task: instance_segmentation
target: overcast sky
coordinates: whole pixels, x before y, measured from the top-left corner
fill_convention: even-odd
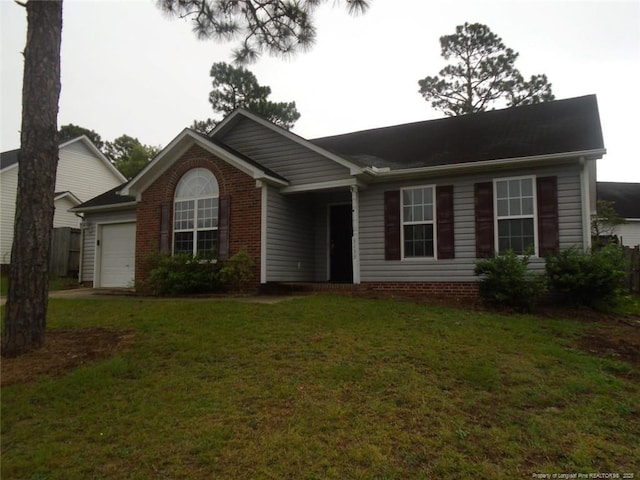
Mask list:
[[[295,101],[301,117],[292,131],[306,138],[310,138],[443,117],[419,95],[417,80],[437,73],[445,64],[440,55],[439,36],[454,33],[456,26],[466,21],[484,23],[503,39],[504,44],[521,54],[516,65],[525,76],[547,73],[557,99],[597,94],[607,154],[598,165],[598,180],[640,182],[640,157],[638,148],[640,100],[640,1],[555,1],[521,0],[498,1],[372,0],[370,10],[363,16],[351,17],[331,0],[314,15],[318,32],[316,45],[309,51],[288,59],[265,57],[250,67],[262,85],[270,85],[274,101]],[[214,116],[207,98],[212,85],[209,73],[212,62],[231,61],[232,45],[197,40],[187,20],[168,19],[156,8],[154,0],[65,0],[62,48],[62,88],[58,125],[73,123],[96,131],[107,141],[126,133],[146,144],[164,146],[194,120]],[[22,55],[26,37],[26,11],[10,0],[0,0],[1,98],[0,147],[2,151],[18,148],[21,110]]]

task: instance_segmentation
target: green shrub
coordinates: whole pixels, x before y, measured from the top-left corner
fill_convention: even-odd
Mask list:
[[[253,280],[255,275],[254,271],[255,263],[244,247],[241,250],[226,261],[220,270],[220,278],[225,289],[236,291],[243,291],[250,285]]]
[[[605,308],[613,306],[619,299],[623,293],[623,282],[626,277],[624,252],[622,248],[614,244],[610,244],[600,248],[595,248],[588,252],[583,252],[574,247],[564,250],[556,255],[546,258],[546,270],[550,287],[553,292],[562,296],[565,301],[577,305],[599,308]]]
[[[543,275],[528,270],[529,255],[520,257],[512,251],[508,252],[490,259],[482,260],[477,263],[475,269],[475,274],[482,277],[479,284],[479,293],[485,304],[494,307],[506,307],[519,312],[526,312],[531,311],[545,290],[545,279]]]
[[[157,255],[152,261],[154,265],[147,280],[145,287],[150,293],[161,296],[212,293],[221,290],[218,267],[209,259],[204,257],[185,254],[179,254],[174,256],[164,255]]]

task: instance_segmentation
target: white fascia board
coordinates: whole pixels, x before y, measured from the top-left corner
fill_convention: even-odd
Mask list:
[[[96,157],[100,159],[115,176],[122,182],[126,182],[128,180],[91,141],[85,134],[62,143],[59,145],[58,149],[59,155],[61,149],[76,142],[80,141],[86,145]],[[19,166],[19,162],[17,162],[1,170],[5,172],[13,168],[17,168]]]
[[[1,173],[5,173],[13,169],[14,168],[18,168],[19,164],[19,162],[16,162],[0,170]]]
[[[86,135],[83,135],[67,141],[59,145],[59,150],[65,147],[78,141],[84,143],[87,148],[108,167],[111,171],[121,182],[125,182],[127,179],[109,160],[94,144]]]
[[[355,186],[361,189],[365,189],[367,185],[355,178],[349,178],[347,179],[330,181],[306,184],[289,186],[280,189],[280,193],[284,194],[297,193],[345,188],[349,188]]]
[[[554,154],[550,154],[526,157],[521,157],[493,160],[441,165],[415,168],[386,171],[375,170],[368,167],[365,169],[365,173],[377,180],[381,181],[391,179],[400,179],[405,177],[426,176],[431,176],[449,174],[460,174],[480,170],[492,170],[498,168],[526,166],[528,164],[548,164],[552,165],[556,162],[561,161],[580,161],[581,158],[587,158],[590,160],[600,159],[606,153],[606,149],[592,150]]]
[[[339,164],[348,169],[351,175],[357,175],[363,173],[363,167],[357,165],[310,142],[302,137],[276,125],[246,110],[240,108],[229,114],[211,133],[211,137],[215,136],[220,131],[224,131],[226,126],[233,121],[233,119],[239,115],[245,116],[247,118],[304,147]]]
[[[135,196],[139,201],[141,193],[158,178],[181,156],[189,150],[192,146],[197,145],[233,166],[254,179],[264,180],[280,186],[288,185],[288,182],[269,176],[265,172],[230,153],[224,149],[186,128],[151,162],[120,191],[120,195],[128,195]]]
[[[112,211],[116,211],[132,209],[136,208],[137,204],[136,200],[131,202],[121,203],[109,205],[103,205],[90,207],[80,208],[75,207],[68,210],[71,212],[84,213],[91,213]]]
[[[119,193],[122,195],[138,196],[133,193],[140,191],[139,185],[143,183],[143,180],[149,172],[156,169],[157,167],[170,152],[172,152],[185,136],[188,130],[184,129],[181,133],[176,136],[162,151],[137,174],[127,183]],[[158,177],[156,175],[153,180]]]
[[[67,197],[73,202],[76,206],[82,203],[78,197],[74,195],[71,191],[64,191],[66,192],[62,192],[54,197],[54,200],[58,200]]]

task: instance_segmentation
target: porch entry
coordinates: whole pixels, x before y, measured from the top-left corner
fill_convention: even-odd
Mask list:
[[[329,210],[329,264],[330,270],[329,280],[332,282],[353,282],[352,237],[353,232],[352,217],[352,208],[350,204],[342,204],[340,205],[330,205]]]

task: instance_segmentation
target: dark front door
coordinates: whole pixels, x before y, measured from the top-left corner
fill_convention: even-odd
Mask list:
[[[330,207],[330,281],[335,282],[353,282],[352,248],[352,210],[351,205],[335,205]]]

